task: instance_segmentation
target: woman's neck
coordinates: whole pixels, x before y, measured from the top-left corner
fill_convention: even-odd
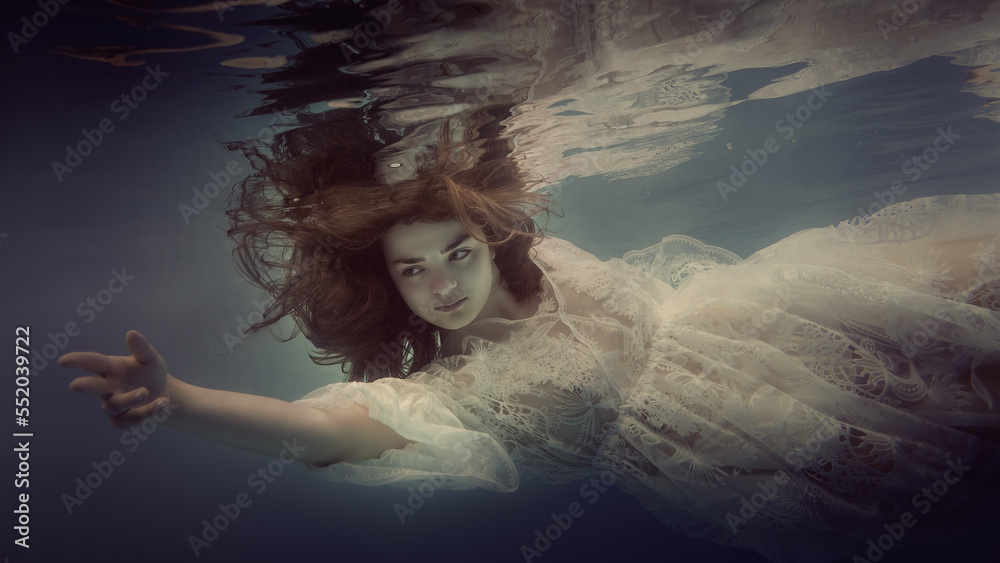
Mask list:
[[[514,296],[504,287],[500,287],[497,291],[492,294],[481,312],[474,321],[464,327],[451,331],[439,328],[442,344],[451,338],[450,343],[460,343],[462,338],[468,333],[468,327],[484,319],[490,319],[519,320],[532,317],[537,311],[542,299],[539,295],[531,294],[524,301],[518,302]],[[445,351],[444,344],[442,350],[443,355]]]

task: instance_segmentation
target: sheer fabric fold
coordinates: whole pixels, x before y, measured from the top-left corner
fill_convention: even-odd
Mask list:
[[[544,272],[542,303],[534,316],[517,321],[486,319],[470,325],[458,345],[462,353],[439,359],[404,381],[352,384],[330,385],[326,401],[364,402],[376,417],[419,444],[331,473],[370,484],[404,481],[402,476],[445,474],[437,464],[457,458],[449,449],[464,443],[474,454],[461,470],[446,473],[455,485],[514,490],[518,477],[562,484],[608,471],[659,520],[681,532],[728,545],[752,548],[774,561],[822,561],[864,553],[866,544],[909,511],[929,532],[931,520],[958,527],[969,504],[997,494],[1000,465],[1000,194],[924,198],[891,206],[872,216],[796,233],[744,259],[686,236],[667,237],[659,244],[604,262],[563,240],[549,237],[536,246],[533,260]],[[917,496],[941,480],[950,488],[933,503]]]
[[[294,403],[318,408],[349,407],[356,402],[369,408],[369,416],[389,426],[402,436],[414,442],[401,449],[386,450],[380,458],[354,463],[342,462],[318,469],[327,480],[364,485],[390,485],[407,488],[432,479],[436,488],[455,490],[477,488],[506,492],[516,490],[519,484],[519,475],[508,455],[489,434],[482,431],[482,425],[468,416],[448,397],[435,393],[433,389],[406,380],[384,379],[371,383],[348,382],[332,384],[314,391]]]

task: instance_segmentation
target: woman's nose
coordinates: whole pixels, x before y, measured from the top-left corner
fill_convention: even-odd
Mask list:
[[[440,295],[446,295],[458,285],[454,275],[447,273],[439,273],[434,281],[433,288],[434,293]]]

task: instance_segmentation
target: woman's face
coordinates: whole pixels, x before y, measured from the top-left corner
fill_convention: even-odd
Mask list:
[[[390,275],[404,301],[413,312],[426,321],[446,331],[457,330],[479,319],[488,301],[501,290],[499,269],[493,263],[494,249],[472,237],[456,220],[446,222],[402,224],[396,226],[382,238],[383,251]],[[486,239],[481,229],[477,229],[476,236]]]

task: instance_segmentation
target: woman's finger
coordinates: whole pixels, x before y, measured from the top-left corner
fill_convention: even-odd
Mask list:
[[[161,402],[167,402],[168,398],[161,398],[148,404],[130,409],[110,418],[112,427],[119,429],[127,429],[132,426],[140,423],[147,418],[152,417],[158,413],[157,405]],[[162,422],[163,417],[162,415],[159,417]]]
[[[72,380],[68,386],[71,391],[81,393],[102,397],[110,394],[109,381],[103,377],[93,376],[86,376]]]
[[[106,375],[110,373],[114,365],[114,361],[112,357],[100,353],[92,352],[72,352],[59,357],[57,361],[59,365],[64,367],[82,369],[89,372],[100,375]]]
[[[145,388],[141,388],[124,393],[113,394],[103,401],[101,407],[102,411],[110,417],[114,418],[129,410],[140,406],[148,397],[148,392]]]

